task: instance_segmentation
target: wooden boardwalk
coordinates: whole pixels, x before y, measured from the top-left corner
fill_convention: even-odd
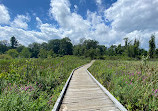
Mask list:
[[[58,111],[119,111],[119,110],[111,99],[105,93],[98,85],[90,76],[87,72],[87,68],[91,66],[93,62],[92,60],[92,62],[74,71],[74,72],[67,90],[60,107],[60,110]]]

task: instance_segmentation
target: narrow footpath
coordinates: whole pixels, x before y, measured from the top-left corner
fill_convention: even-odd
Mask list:
[[[89,75],[86,70],[88,68],[92,65],[94,61],[92,61],[92,62],[76,70],[73,75],[67,90],[61,105],[60,110],[61,111],[119,111],[119,110],[111,100],[103,91]]]

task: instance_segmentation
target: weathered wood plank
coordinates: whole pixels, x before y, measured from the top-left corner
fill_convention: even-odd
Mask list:
[[[93,62],[89,63],[91,64],[84,65],[86,66],[80,68],[75,71],[72,77],[69,85],[63,100],[60,109],[60,111],[95,111],[93,110],[100,111],[119,111],[119,110],[111,100],[98,85],[89,75],[86,71],[88,67],[90,67]]]

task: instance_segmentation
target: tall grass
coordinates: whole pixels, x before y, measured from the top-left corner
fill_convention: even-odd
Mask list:
[[[52,109],[54,104],[60,93],[66,81],[70,74],[73,69],[84,64],[88,63],[90,60],[77,57],[73,56],[63,56],[65,57],[60,57],[52,59],[18,59],[4,60],[0,60],[0,111],[17,111],[21,110],[26,111],[35,111],[33,110],[43,111]]]
[[[147,65],[143,65],[140,61],[119,61],[105,60],[99,61],[98,59],[89,69],[90,71],[99,82],[103,85],[120,101],[128,110],[134,110],[132,111],[141,110],[150,111],[148,110],[154,111],[158,110],[158,62],[148,62]]]

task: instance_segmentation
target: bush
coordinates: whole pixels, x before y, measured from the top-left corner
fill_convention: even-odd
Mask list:
[[[23,48],[20,54],[22,56],[20,57],[26,58],[30,58],[31,57],[31,53],[28,48]]]
[[[19,54],[16,49],[9,49],[6,53],[12,57],[14,58],[18,57]]]
[[[0,59],[4,59],[9,60],[13,58],[9,55],[7,54],[2,54],[1,56],[0,54]]]

